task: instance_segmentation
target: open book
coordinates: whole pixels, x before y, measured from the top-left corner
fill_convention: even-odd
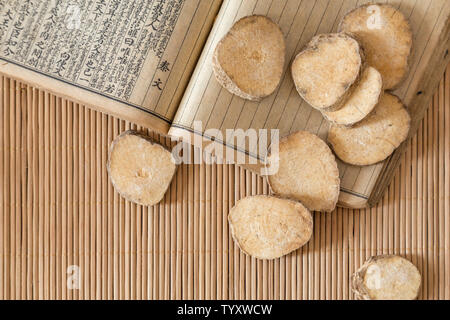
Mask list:
[[[64,0],[28,1],[0,0],[0,72],[54,92],[62,96],[177,138],[191,139],[209,129],[219,129],[226,138],[226,129],[278,129],[280,138],[298,130],[308,130],[326,140],[328,124],[321,115],[302,100],[296,91],[289,70],[290,62],[315,34],[336,32],[340,19],[350,10],[368,1],[344,0],[140,0],[129,1],[107,0],[98,1]],[[287,51],[285,71],[280,87],[275,93],[259,102],[250,102],[233,95],[219,85],[212,72],[211,57],[217,43],[238,19],[251,14],[267,15],[281,27],[286,39]],[[408,78],[396,92],[409,108],[414,122],[421,119],[426,103],[444,70],[448,57],[449,20],[450,2],[446,0],[396,0],[388,2],[401,10],[410,21],[415,37],[415,49]],[[383,163],[366,167],[350,166],[338,161],[341,179],[340,206],[363,207],[376,201],[385,185],[386,176],[396,164],[389,159]],[[265,154],[253,146],[239,145],[206,135],[202,140],[205,147],[211,141],[263,163]]]

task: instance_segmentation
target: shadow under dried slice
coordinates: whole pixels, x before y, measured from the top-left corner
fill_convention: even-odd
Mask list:
[[[415,300],[418,296],[421,284],[421,276],[419,270],[409,261],[401,257],[393,255],[382,255],[369,258],[359,270],[353,275],[352,282],[352,286],[357,298],[361,300]]]
[[[152,142],[150,138],[133,131],[126,131],[116,138],[113,142],[111,146],[107,167],[111,181],[116,191],[127,200],[141,205],[150,206],[156,204],[162,200],[170,184],[176,170],[176,165],[171,153],[161,145]]]
[[[253,257],[261,259],[275,259],[287,254],[299,248],[309,241],[312,234],[313,226],[313,220],[311,214],[301,203],[269,196],[260,195],[249,197],[239,200],[231,210],[228,217],[231,232],[234,239],[242,251]]]
[[[280,140],[278,153],[271,153],[268,158],[268,162],[272,168],[276,167],[276,161],[278,161],[278,171],[274,174],[268,176],[268,181],[271,188],[274,193],[280,196],[300,201],[311,211],[318,211],[329,212],[333,211],[338,200],[340,189],[340,183],[338,167],[334,156],[327,144],[317,136],[311,133],[304,131],[299,131]]]
[[[364,56],[358,42],[347,34],[322,34],[313,38],[304,51],[300,52],[296,57],[291,67],[292,75],[297,91],[305,101],[315,108],[321,111],[325,110],[330,111],[339,109],[342,103],[350,93],[353,85],[358,82],[364,63]]]
[[[217,81],[225,88],[233,94],[249,100],[258,101],[274,92],[280,83],[284,67],[285,59],[285,42],[283,34],[278,25],[268,18],[263,16],[255,15],[242,18],[234,24],[230,30],[218,44],[215,50],[212,61],[213,69]]]
[[[352,127],[346,127],[335,125],[331,125],[328,135],[328,141],[336,154],[341,160],[347,163],[361,166],[374,164],[386,159],[407,137],[410,129],[410,117],[406,109],[398,97],[384,92],[378,104],[370,115],[363,120]]]
[[[413,41],[413,37],[410,25],[402,13],[390,5],[384,4],[370,4],[359,7],[347,14],[343,19],[339,27],[339,32],[348,32],[354,35],[362,45],[366,56],[367,63],[375,68],[382,74],[383,80],[383,85],[386,90],[395,88],[402,82],[408,71],[408,63],[412,51]]]
[[[382,91],[382,78],[380,73],[373,67],[367,67],[363,73],[359,83],[348,99],[344,103],[342,108],[336,111],[323,111],[322,113],[327,120],[336,124],[350,126],[364,119],[376,106],[380,98]]]

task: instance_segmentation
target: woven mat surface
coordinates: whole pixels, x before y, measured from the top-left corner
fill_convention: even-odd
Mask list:
[[[372,254],[399,254],[411,260],[421,272],[424,279],[420,299],[450,299],[450,68],[448,68],[417,135],[411,140],[393,181],[377,207],[365,210],[338,209],[331,214],[314,214],[315,229],[312,240],[302,249],[275,261],[258,261],[242,254],[232,240],[227,223],[227,213],[237,200],[247,195],[268,193],[267,185],[262,178],[232,165],[181,165],[164,201],[157,206],[145,208],[126,202],[116,194],[108,180],[106,169],[108,147],[113,138],[128,128],[148,131],[127,122],[108,116],[5,77],[0,78],[0,299],[353,299],[350,283],[352,273]],[[170,142],[156,136],[163,143]]]

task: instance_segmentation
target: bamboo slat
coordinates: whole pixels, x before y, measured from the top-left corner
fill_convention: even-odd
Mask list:
[[[210,156],[204,158],[209,161],[200,165],[181,165],[163,201],[154,207],[144,208],[125,201],[112,189],[106,170],[108,147],[115,136],[127,129],[147,130],[125,121],[106,115],[7,77],[0,75],[0,258],[0,299],[325,299],[353,299],[350,282],[352,273],[372,254],[399,254],[411,260],[421,272],[424,279],[420,299],[450,299],[450,68],[449,66],[417,133],[408,143],[393,181],[377,206],[366,210],[354,210],[339,208],[332,214],[314,214],[315,228],[313,238],[306,246],[287,256],[274,261],[260,261],[244,255],[232,241],[227,222],[227,213],[237,200],[248,195],[269,193],[264,179],[233,165],[208,164],[213,160]],[[175,143],[149,132],[157,140],[167,145]],[[201,157],[196,149],[191,157]]]

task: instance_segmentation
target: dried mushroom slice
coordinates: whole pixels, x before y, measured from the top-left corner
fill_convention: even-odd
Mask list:
[[[358,85],[345,103],[344,103],[342,108],[336,111],[329,111],[331,112],[323,111],[322,114],[327,120],[335,124],[341,125],[350,126],[364,119],[375,107],[378,103],[382,92],[382,78],[380,73],[373,67],[367,67],[364,72]]]
[[[111,181],[116,191],[127,200],[141,205],[150,206],[156,204],[162,200],[170,184],[176,170],[176,165],[171,153],[162,146],[153,142],[147,137],[136,132],[130,131],[126,131],[116,138],[112,143],[107,167]]]
[[[421,284],[421,276],[419,270],[409,261],[401,257],[393,255],[383,255],[369,258],[361,268],[353,275],[352,282],[353,290],[359,300],[415,300],[418,296]]]
[[[404,15],[394,7],[386,4],[367,4],[352,11],[345,16],[340,24],[339,31],[353,34],[361,44],[365,52],[367,63],[377,69],[382,74],[383,84],[385,90],[396,88],[403,80],[406,76],[409,68],[408,64],[412,52],[413,42],[413,37],[410,25]]]
[[[231,93],[248,100],[259,101],[263,98],[273,93],[279,85],[283,72],[285,60],[285,42],[283,34],[278,25],[268,18],[263,16],[255,15],[242,18],[236,22],[230,30],[218,44],[215,50],[212,61],[214,74],[218,82]]]
[[[330,111],[339,109],[348,96],[351,92],[354,85],[358,82],[364,66],[364,56],[358,42],[347,34],[322,34],[313,38],[304,51],[300,52],[296,57],[291,68],[293,80],[297,90],[303,99],[313,107],[321,111]]]
[[[249,197],[239,200],[231,210],[228,217],[231,232],[234,239],[243,252],[251,256],[261,259],[275,259],[287,254],[299,248],[309,241],[312,234],[313,226],[313,220],[311,214],[301,203],[269,196],[258,195]]]
[[[384,160],[407,138],[410,127],[410,117],[406,109],[398,97],[387,93],[384,93],[374,111],[366,118],[352,127],[344,127],[335,125],[331,125],[328,135],[328,140],[337,156],[346,163],[361,166],[374,164]]]
[[[278,161],[278,169],[277,173],[268,176],[268,181],[273,192],[279,196],[301,201],[310,211],[318,211],[329,212],[333,211],[338,200],[340,189],[340,183],[338,167],[334,156],[327,144],[314,134],[304,131],[299,131],[280,140],[278,153],[271,153],[268,158],[268,162],[272,167],[276,167],[273,162]]]

